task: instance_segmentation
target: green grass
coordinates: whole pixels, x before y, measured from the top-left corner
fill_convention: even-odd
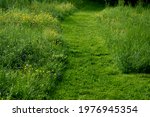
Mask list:
[[[107,41],[107,44],[110,49],[117,64],[121,70],[125,73],[141,73],[139,72],[146,73],[150,73],[150,50],[149,52],[150,44],[150,34],[147,32],[150,32],[150,12],[149,8],[144,8],[140,6],[135,7],[137,8],[119,6],[121,7],[111,8],[107,8],[99,14],[99,23],[103,26],[100,26],[100,28],[104,29],[100,32],[103,33],[104,37]]]
[[[1,61],[0,68],[0,99],[48,99],[52,96],[52,91],[60,80],[62,79],[63,72],[66,66],[66,52],[64,44],[61,35],[60,19],[72,13],[75,8],[71,3],[43,3],[35,2],[30,5],[26,7],[22,8],[18,7],[10,7],[8,10],[4,11],[0,8],[0,56],[1,54],[0,61]]]
[[[98,20],[99,14],[101,15],[101,13],[105,15],[104,11],[109,12],[109,8],[108,10],[98,5],[90,3],[71,16],[65,19],[62,25],[64,34],[63,39],[68,45],[68,58],[69,64],[64,76],[63,80],[57,88],[54,95],[52,99],[150,99],[150,84],[149,86],[150,78],[150,74],[123,74],[121,69],[118,67],[116,62],[113,57],[112,51],[108,47],[108,42],[105,37],[108,35],[101,33],[106,29],[103,27],[108,26]],[[114,15],[112,10],[111,15]],[[105,19],[109,22],[110,19]],[[114,17],[117,17],[115,13]],[[115,8],[110,8],[113,10]]]
[[[150,99],[150,74],[145,74],[145,72],[149,70],[149,34],[146,32],[149,32],[149,9],[145,9],[140,7],[135,8],[127,7],[104,8],[104,6],[97,3],[89,2],[82,4],[82,8],[78,10],[72,15],[71,15],[76,9],[73,4],[75,0],[67,0],[69,3],[64,0],[59,0],[56,2],[52,1],[48,3],[44,2],[36,2],[28,3],[23,5],[18,1],[17,5],[6,4],[7,7],[0,9],[0,63],[0,99]],[[126,60],[127,55],[131,55],[131,59]],[[125,74],[125,73],[127,69],[130,74]],[[136,57],[139,53],[140,58]],[[141,71],[144,73],[137,73]],[[131,64],[129,65],[128,60]]]

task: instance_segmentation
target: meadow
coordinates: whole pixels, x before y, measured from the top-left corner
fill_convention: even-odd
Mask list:
[[[100,13],[98,17],[102,27],[102,32],[108,46],[118,66],[122,71],[124,73],[150,73],[150,34],[147,32],[150,32],[150,16],[149,18],[150,13],[149,6],[148,8],[144,8],[140,5],[134,8],[127,6],[119,6],[115,8],[107,8]]]
[[[53,2],[48,4],[44,2],[41,3],[37,1],[33,2],[30,5],[27,0],[23,2],[15,1],[11,1],[6,1],[7,4],[2,4],[2,9],[0,9],[0,56],[1,54],[0,61],[1,61],[0,68],[0,99],[49,99],[52,91],[59,80],[61,80],[61,76],[63,75],[63,70],[65,69],[67,60],[66,59],[66,52],[63,41],[61,35],[62,29],[61,31],[60,21],[66,16],[70,14],[74,11],[75,7],[70,3],[61,3]],[[12,5],[13,2],[17,4]]]
[[[48,99],[150,99],[150,37],[150,12],[148,4],[144,8],[142,4],[133,7],[124,5],[120,3],[116,6],[105,5],[103,0],[95,0],[92,2],[89,0],[26,0],[1,0],[0,3],[0,78],[0,99]]]

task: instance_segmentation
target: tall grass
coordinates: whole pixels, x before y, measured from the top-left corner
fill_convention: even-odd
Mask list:
[[[0,3],[0,7],[6,9],[7,9],[13,6],[19,6],[17,7],[21,6],[20,7],[28,5],[32,3],[32,1],[35,1],[33,0],[1,0]]]
[[[0,67],[0,99],[50,99],[52,94],[52,90],[56,87],[58,81],[62,80],[62,76],[66,66],[66,52],[64,44],[61,38],[61,34],[60,17],[63,18],[73,12],[74,6],[70,3],[44,3],[34,2],[29,5],[24,7],[23,9],[17,6],[11,7],[5,11],[0,9],[0,59],[1,62]]]
[[[141,6],[137,6],[136,8],[119,6],[115,8],[107,8],[100,13],[99,18],[101,26],[103,35],[103,36],[106,40],[106,42],[112,53],[117,64],[122,71],[126,73],[130,73],[132,72],[139,73],[141,72],[146,73],[150,73],[150,33],[149,35],[150,29],[150,12],[149,8],[142,8]]]
[[[79,5],[83,3],[83,0],[1,0],[0,3],[0,7],[6,9],[8,9],[12,7],[18,7],[23,8],[21,7],[26,7],[36,2],[43,3],[70,3],[76,5],[74,4]]]
[[[38,13],[39,11],[41,12],[50,13],[52,16],[62,20],[63,19],[68,15],[69,15],[74,12],[76,8],[74,6],[72,3],[67,3],[69,2],[65,3],[53,3],[47,4],[49,3],[44,3],[34,2],[34,4],[30,5],[29,9],[31,10],[29,11],[35,11],[33,12]]]

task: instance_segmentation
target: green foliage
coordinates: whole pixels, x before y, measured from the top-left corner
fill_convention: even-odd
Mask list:
[[[150,37],[148,33],[150,25],[149,14],[149,9],[145,9],[138,6],[137,8],[125,7],[108,8],[104,9],[105,4],[101,5],[96,2],[88,0],[21,0],[1,0],[0,3],[0,28],[0,82],[0,99],[149,99],[150,95],[149,74],[122,74],[119,69],[119,68],[124,72],[149,72],[149,59]],[[81,8],[77,13],[67,18],[65,17],[74,12],[75,8],[73,4],[75,4]],[[65,19],[62,24],[61,19]],[[97,16],[100,21],[97,21]],[[63,37],[62,34],[62,28],[63,30]]]
[[[0,99],[47,99],[50,95],[51,97],[51,91],[50,93],[51,87],[50,87],[54,82],[54,80],[50,77],[50,73],[47,71],[41,69],[33,70],[32,66],[25,66],[24,71],[16,71],[8,70],[8,68],[6,72],[6,70],[1,70],[0,73],[0,80],[2,81],[0,84],[1,91],[0,92]]]
[[[63,72],[66,66],[66,50],[63,42],[61,38],[61,28],[59,18],[63,18],[73,12],[74,6],[70,3],[43,3],[35,2],[30,5],[20,9],[21,8],[16,6],[13,8],[8,9],[5,11],[0,8],[0,56],[1,54],[0,61],[1,61],[0,68],[0,99],[50,99],[51,95],[53,89],[62,78]]]
[[[69,3],[79,5],[83,3],[83,1],[81,0],[77,1],[79,0],[1,0],[0,3],[0,7],[6,9],[13,7],[20,7],[21,8],[26,7],[30,5],[35,3],[36,2],[41,3],[45,3],[46,6],[47,4],[48,3]],[[51,4],[48,4],[48,6],[49,5]]]
[[[0,7],[6,9],[7,9],[13,6],[17,6],[20,7],[28,5],[32,3],[32,1],[35,1],[33,0],[1,0],[0,3]]]
[[[119,67],[122,71],[126,73],[131,72],[138,72],[136,73],[142,72],[146,73],[150,71],[150,50],[149,52],[150,44],[150,34],[147,32],[150,32],[150,18],[149,9],[145,9],[139,6],[135,8],[127,7],[126,7],[107,8],[100,14],[99,18],[102,25],[103,26],[105,26],[103,32],[108,44],[108,46],[112,52],[117,63]]]
[[[53,17],[59,18],[60,19],[64,19],[64,16],[65,18],[68,14],[69,15],[75,11],[76,9],[73,4],[69,3],[49,3],[51,4],[44,3],[34,2],[34,4],[30,5],[29,9],[32,11],[35,11],[33,12],[38,13],[40,10],[40,12],[51,13]]]

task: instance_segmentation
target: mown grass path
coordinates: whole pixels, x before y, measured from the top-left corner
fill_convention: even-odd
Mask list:
[[[114,65],[110,54],[106,46],[105,41],[102,37],[101,32],[100,25],[97,20],[97,14],[103,9],[98,5],[94,4],[94,5],[90,4],[85,7],[64,20],[63,25],[62,23],[64,37],[63,37],[65,42],[68,46],[68,66],[63,78],[62,82],[57,86],[57,90],[53,96],[53,99],[147,99],[149,95],[145,94],[149,88],[145,88],[145,92],[144,90],[142,95],[140,91],[143,89],[144,85],[143,83],[147,83],[142,79],[138,80],[144,76],[137,75],[124,75],[120,74],[116,67]],[[139,87],[136,87],[137,84]],[[140,83],[143,85],[139,85]]]

